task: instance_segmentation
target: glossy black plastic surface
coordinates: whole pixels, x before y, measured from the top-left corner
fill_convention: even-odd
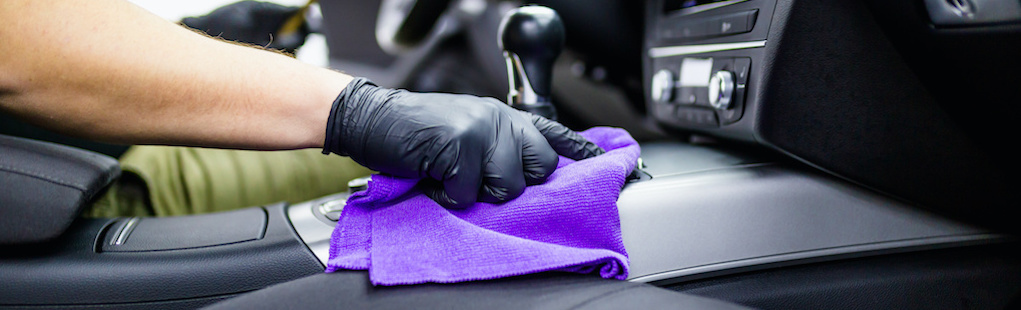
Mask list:
[[[177,250],[138,252],[102,252],[97,249],[113,219],[78,219],[67,233],[49,243],[14,247],[0,247],[0,307],[13,306],[42,306],[57,307],[86,306],[113,308],[130,308],[158,301],[161,308],[191,308],[232,295],[322,272],[324,268],[295,234],[284,212],[284,203],[256,209],[267,214],[266,233],[261,239],[224,245]],[[195,232],[186,230],[164,232],[169,236],[185,237]]]
[[[376,287],[369,283],[367,271],[341,271],[336,273],[318,275],[274,286],[213,305],[210,309],[708,309],[748,309],[739,305],[712,299],[673,292],[645,284],[602,279],[594,275],[551,273],[505,278],[495,280],[448,284],[429,284],[388,287]]]
[[[257,207],[238,210],[200,215],[153,218],[136,218],[122,219],[112,225],[105,235],[101,248],[103,252],[136,252],[177,250],[215,246],[258,240],[264,236],[268,219],[265,210]],[[187,234],[171,233],[170,232],[187,231]]]

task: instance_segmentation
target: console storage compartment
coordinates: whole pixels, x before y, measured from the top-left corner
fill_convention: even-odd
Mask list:
[[[121,219],[110,226],[100,247],[103,252],[136,252],[189,249],[237,243],[261,239],[265,233],[267,218],[266,212],[261,208],[248,208],[233,211],[201,215],[154,218],[141,218],[137,217]]]
[[[0,248],[0,278],[5,283],[0,291],[0,306],[57,308],[90,307],[107,309],[151,307],[163,309],[194,308],[267,286],[323,272],[323,267],[296,235],[285,213],[286,203],[262,207],[255,207],[229,212],[179,217],[136,219],[134,230],[126,233],[123,227],[132,219],[77,219],[68,231],[51,242]],[[110,245],[111,238],[121,232],[124,236],[121,246]]]

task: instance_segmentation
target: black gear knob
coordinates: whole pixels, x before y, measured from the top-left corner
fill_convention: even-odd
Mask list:
[[[556,111],[551,102],[552,69],[554,61],[562,51],[565,40],[564,25],[555,10],[541,6],[524,6],[508,12],[504,17],[499,28],[500,46],[504,53],[507,63],[509,86],[508,104],[516,108],[527,111],[555,120]]]

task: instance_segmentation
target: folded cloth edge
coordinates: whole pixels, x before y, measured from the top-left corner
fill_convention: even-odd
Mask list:
[[[409,190],[403,186],[415,186],[414,182],[401,184],[400,189],[387,182],[373,182],[387,176],[374,175],[368,190],[354,194],[349,199],[349,203],[368,203],[367,209],[346,208],[331,241],[330,258],[325,272],[331,272],[342,269],[369,270],[371,277],[372,265],[372,210],[378,208],[376,204],[402,198],[393,194]],[[432,275],[415,276],[417,280],[385,279],[372,278],[375,285],[393,285],[414,284],[427,282],[448,283],[499,278],[548,271],[578,272],[590,273],[598,269],[600,276],[605,278],[626,279],[629,262],[626,251],[621,244],[619,253],[608,249],[586,249],[604,253],[585,260],[561,264],[546,265],[505,272],[495,272],[482,276],[467,276],[463,275],[448,277]],[[600,146],[612,151],[634,145],[633,154],[623,155],[637,159],[640,154],[637,143],[622,129],[604,127],[584,132],[581,134],[597,137],[586,137],[595,140],[599,140]],[[633,161],[627,168],[625,173],[619,177],[619,185],[623,187],[626,177],[634,167]],[[616,212],[616,198],[620,194],[618,189],[612,203]],[[354,240],[346,239],[354,236],[365,237]],[[345,255],[341,255],[341,248],[347,251]],[[619,217],[615,220],[619,230]],[[567,247],[566,245],[552,244],[558,246]],[[512,235],[505,235],[509,237],[517,237]],[[614,179],[619,176],[613,175]],[[340,240],[347,242],[336,242]]]

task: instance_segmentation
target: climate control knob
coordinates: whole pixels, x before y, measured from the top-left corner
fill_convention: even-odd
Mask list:
[[[672,72],[666,69],[662,69],[653,75],[651,82],[651,99],[656,102],[667,103],[671,101],[673,97],[674,85],[674,80]]]
[[[735,81],[733,73],[722,70],[716,72],[710,79],[708,92],[710,105],[716,109],[721,110],[725,110],[731,108],[733,100],[735,85]]]

